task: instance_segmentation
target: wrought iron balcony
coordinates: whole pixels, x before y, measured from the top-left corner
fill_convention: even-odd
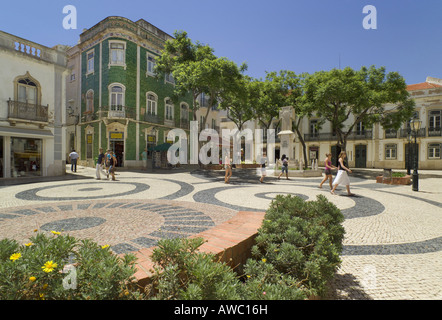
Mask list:
[[[8,116],[9,120],[23,120],[43,122],[48,122],[48,112],[49,106],[43,106],[35,104],[31,104],[26,102],[15,101],[10,99],[8,101]]]
[[[304,141],[334,141],[337,139],[337,135],[333,133],[310,133],[308,134],[304,134]],[[362,140],[371,139],[372,137],[372,131],[370,130],[366,130],[362,131],[358,131],[352,132],[348,135],[347,140]]]
[[[431,137],[437,136],[438,137],[442,136],[442,131],[440,126],[438,127],[429,127],[428,130],[428,136]]]
[[[407,138],[407,136],[411,134],[412,135],[414,136],[414,133],[410,133],[410,129],[400,129],[400,138]],[[417,137],[426,137],[426,128],[420,128],[418,132]]]
[[[129,118],[134,119],[135,113],[133,108],[125,106],[117,106],[113,107],[103,107],[102,110],[102,116],[104,116],[110,119],[122,119]]]
[[[145,121],[158,124],[163,124],[163,120],[160,116],[155,114],[145,113],[144,117],[144,121]]]

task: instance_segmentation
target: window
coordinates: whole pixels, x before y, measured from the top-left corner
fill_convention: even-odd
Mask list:
[[[94,51],[92,50],[87,53],[87,74],[89,73],[93,73],[94,71]]]
[[[165,77],[165,81],[172,84],[175,84],[175,81],[172,74],[166,74]]]
[[[155,95],[147,93],[147,104],[146,113],[149,115],[157,115],[157,98]]]
[[[35,82],[28,78],[23,78],[25,79],[19,79],[17,83],[18,85],[18,92],[17,90],[18,96],[18,101],[30,104],[38,104],[37,97],[37,86]]]
[[[181,119],[187,121],[189,117],[188,113],[188,109],[187,105],[183,103],[182,105],[181,103]]]
[[[428,145],[428,159],[441,159],[441,144],[437,143],[432,143]]]
[[[174,111],[173,104],[171,100],[170,99],[166,99],[165,102],[165,119],[168,120],[173,120],[174,116],[173,118]]]
[[[363,123],[364,122],[358,122],[356,125],[356,134],[359,135],[363,135],[365,132],[365,127]]]
[[[21,138],[11,137],[11,176],[14,177],[41,176],[42,152],[42,146],[43,140],[39,139],[29,138]]]
[[[441,110],[431,110],[433,111],[429,111],[429,123],[428,132],[429,136],[441,136]]]
[[[149,54],[147,54],[147,74],[150,75],[155,75],[155,65],[156,65],[155,61],[155,57]]]
[[[88,90],[86,94],[86,111],[89,112],[93,112],[94,110],[94,91],[92,90]]]
[[[388,160],[395,160],[397,157],[397,145],[395,144],[386,144],[385,147],[385,159]]]
[[[310,120],[310,136],[313,137],[317,137],[318,135],[318,120]]]
[[[70,80],[71,82],[75,81],[76,77],[75,72],[72,72],[70,76]]]
[[[123,110],[124,102],[124,90],[123,86],[119,85],[111,85],[110,90],[110,110],[115,111],[121,111]]]
[[[124,66],[125,64],[125,43],[123,42],[110,42],[110,65],[115,65]]]

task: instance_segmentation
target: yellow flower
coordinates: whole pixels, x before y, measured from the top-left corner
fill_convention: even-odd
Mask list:
[[[104,249],[109,247],[109,245],[105,245],[101,246],[102,249]]]
[[[34,244],[31,242],[27,243],[24,245],[28,247]]]
[[[43,287],[43,289],[46,289],[48,286],[48,284],[44,284]]]
[[[32,282],[36,281],[36,277],[32,276],[28,279]]]
[[[34,229],[34,232],[37,232],[38,230],[39,229]]]
[[[20,258],[21,257],[21,253],[15,253],[10,256],[10,260],[14,261]]]
[[[251,278],[251,275],[247,275],[247,278]]]
[[[55,231],[52,230],[51,233],[53,233],[55,235],[59,235],[62,233]]]
[[[39,295],[42,300],[45,300],[44,295],[45,294],[41,293]]]
[[[264,262],[268,261],[264,258],[263,257],[262,262],[266,263]]]
[[[47,273],[51,272],[57,267],[57,263],[55,263],[51,260],[52,261],[48,261],[43,265],[45,266],[42,266],[43,271]]]

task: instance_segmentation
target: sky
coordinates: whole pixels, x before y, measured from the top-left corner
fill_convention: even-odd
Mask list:
[[[404,77],[407,84],[424,82],[427,76],[442,78],[442,5],[442,0],[276,0],[269,1],[257,0],[154,0],[24,0],[18,1],[0,0],[0,30],[49,47],[59,44],[76,45],[82,30],[93,26],[108,16],[121,16],[134,21],[144,19],[170,35],[179,30],[186,31],[191,39],[211,46],[218,57],[225,57],[239,64],[245,62],[248,66],[247,74],[256,78],[264,78],[267,72],[283,70],[313,73],[317,71],[349,66],[357,70],[364,66],[386,67],[387,72],[396,71]],[[75,6],[77,13],[77,29],[63,29],[63,19],[68,15],[63,13],[63,8],[68,5]],[[371,13],[363,13],[363,8],[369,4],[376,8],[376,29],[364,29],[363,20]]]

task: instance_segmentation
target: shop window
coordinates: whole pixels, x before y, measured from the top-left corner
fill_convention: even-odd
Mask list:
[[[42,139],[24,138],[17,138],[11,137],[11,177],[41,176],[42,143]]]

